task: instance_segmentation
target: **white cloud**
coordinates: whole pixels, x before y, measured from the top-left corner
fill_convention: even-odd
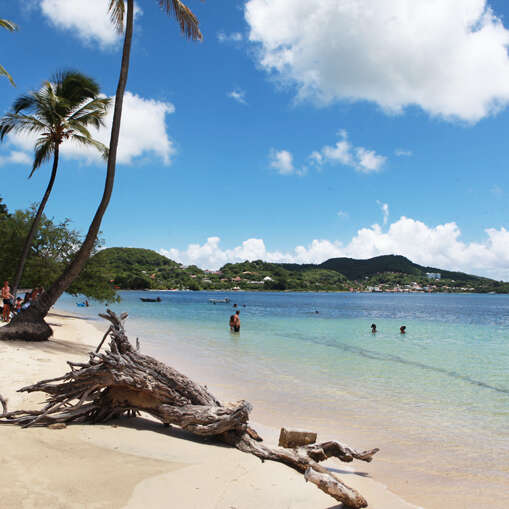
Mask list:
[[[467,243],[460,240],[461,232],[456,223],[452,222],[430,227],[420,221],[403,217],[393,223],[385,233],[379,224],[358,230],[355,236],[346,244],[336,241],[316,239],[306,246],[296,246],[292,252],[268,251],[262,238],[254,238],[248,239],[232,249],[221,249],[219,237],[210,237],[205,244],[190,244],[186,250],[170,249],[161,249],[160,253],[184,264],[196,264],[204,268],[216,269],[228,262],[235,262],[260,259],[273,262],[320,263],[332,257],[350,257],[363,259],[386,254],[400,254],[419,264],[445,269],[462,271],[500,279],[509,280],[509,231],[504,228],[489,228],[485,230],[486,236],[482,242]]]
[[[399,148],[401,149],[396,149],[394,152],[395,155],[399,157],[411,157],[413,154],[414,153],[410,150],[403,149]]]
[[[337,212],[337,216],[343,218],[348,218],[349,216],[348,212],[341,210],[340,210]]]
[[[377,199],[377,204],[378,204],[383,214],[383,224],[384,226],[387,224],[389,216],[389,206],[387,203],[383,203],[378,200]]]
[[[239,32],[234,32],[230,34],[226,34],[224,31],[220,31],[219,33],[218,31],[217,37],[218,41],[222,43],[227,42],[239,42],[243,40],[243,35]]]
[[[362,172],[366,173],[379,171],[386,162],[386,156],[377,155],[375,151],[366,149],[362,147],[358,147],[356,150],[356,155],[358,160],[357,169]]]
[[[227,94],[227,96],[233,99],[241,104],[247,105],[247,102],[245,98],[246,93],[243,89],[236,88]]]
[[[6,156],[0,156],[0,166],[7,164],[14,164],[31,165],[33,161],[29,155],[21,151],[17,151],[13,150]]]
[[[322,165],[324,161],[327,161],[335,163],[339,163],[345,165],[350,166],[354,165],[352,150],[351,151],[352,147],[349,141],[347,139],[345,134],[342,139],[336,143],[334,147],[328,146],[324,146],[321,151],[321,159],[316,159],[316,151],[310,156],[315,159],[318,163],[319,160]]]
[[[166,164],[170,164],[171,158],[176,152],[174,145],[167,132],[166,125],[166,115],[175,112],[173,104],[150,99],[145,99],[128,91],[124,95],[122,122],[117,157],[117,162],[121,164],[132,164],[136,159],[149,154],[157,156]],[[60,153],[65,157],[86,160],[89,164],[100,161],[99,153],[94,149],[64,141],[61,147]],[[98,131],[94,128],[90,129],[92,136],[99,141],[108,146],[113,115],[113,103],[105,119],[105,127]],[[10,144],[27,151],[33,151],[35,136],[12,134],[7,137]]]
[[[247,0],[245,7],[245,18],[250,28],[249,40],[258,47],[257,58],[262,68],[285,82],[296,85],[299,99],[311,99],[325,105],[338,100],[374,102],[388,112],[399,113],[407,106],[416,105],[431,115],[471,122],[475,122],[505,107],[509,100],[509,58],[507,52],[509,32],[484,0],[270,0]]]
[[[340,139],[334,146],[325,146],[319,151],[313,151],[309,157],[310,162],[319,168],[326,163],[333,164],[340,164],[355,168],[358,172],[369,173],[380,171],[387,160],[385,156],[379,155],[373,150],[369,150],[361,146],[356,147],[352,145],[348,139],[348,132],[343,129],[338,132]]]
[[[296,170],[293,164],[293,156],[289,151],[283,150],[278,151],[272,148],[269,154],[270,163],[270,167],[276,170],[282,175],[289,175],[296,172]]]
[[[110,0],[87,0],[86,5],[80,0],[41,0],[40,5],[41,10],[44,16],[48,18],[52,24],[58,28],[71,31],[86,43],[96,42],[103,48],[117,44],[120,40],[120,36],[115,30],[110,20],[108,9]],[[135,16],[141,13],[141,9],[136,4],[135,9]]]

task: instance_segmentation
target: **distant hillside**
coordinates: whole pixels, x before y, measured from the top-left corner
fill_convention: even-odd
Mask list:
[[[260,260],[226,264],[218,271],[203,270],[196,266],[185,267],[151,250],[134,248],[109,248],[98,252],[89,263],[98,265],[114,287],[124,289],[156,289],[229,290],[233,289],[252,290],[333,291],[404,291],[509,293],[509,284],[467,274],[418,265],[402,256],[391,255],[362,260],[343,258],[330,259],[318,265],[302,264],[269,263]],[[441,274],[440,280],[433,280],[427,277],[427,273]]]
[[[149,249],[115,247],[101,250],[92,257],[90,263],[95,264],[99,264],[105,271],[109,279],[117,286],[121,288],[130,288],[135,289],[150,288],[153,274],[163,270],[170,271],[180,270],[180,265],[173,261]]]
[[[135,270],[144,271],[152,271],[157,268],[162,267],[177,267],[180,265],[152,250],[137,248],[132,248],[114,247],[105,249],[100,251],[93,257],[95,261],[101,263],[105,269],[113,273],[118,272],[123,272]]]
[[[348,258],[336,258],[330,259],[317,266],[318,267],[336,271],[342,274],[347,278],[351,280],[357,280],[377,274],[388,272],[417,275],[424,276],[428,273],[440,273],[442,278],[458,281],[464,281],[466,282],[487,279],[459,272],[453,272],[431,267],[427,267],[419,265],[400,255],[385,255],[363,260],[359,260]]]

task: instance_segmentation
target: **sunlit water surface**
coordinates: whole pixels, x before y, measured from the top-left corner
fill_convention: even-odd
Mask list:
[[[387,453],[395,462],[404,462],[409,454],[431,463],[438,477],[447,475],[450,486],[473,482],[491,483],[495,490],[509,489],[509,297],[504,295],[295,293],[193,292],[133,292],[120,292],[122,301],[110,308],[129,312],[128,331],[131,338],[139,337],[145,351],[157,355],[177,368],[185,366],[188,373],[233,398],[250,400],[271,425],[283,415],[293,423],[313,426],[333,435],[338,427],[352,428],[366,440],[371,437],[391,443]],[[61,309],[94,316],[105,307],[93,304],[88,308],[76,307],[76,299],[64,295],[57,305]],[[240,334],[230,333],[228,324],[233,302],[238,305],[242,325]],[[162,298],[160,303],[142,303],[140,297]],[[231,298],[230,304],[211,304],[208,299],[220,299]],[[376,323],[378,332],[371,334],[370,323]],[[407,334],[399,332],[400,325],[407,325]]]

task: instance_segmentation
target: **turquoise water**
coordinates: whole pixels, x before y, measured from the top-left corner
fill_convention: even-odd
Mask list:
[[[182,364],[202,383],[209,381],[236,399],[249,399],[270,414],[271,408],[279,408],[289,417],[329,430],[338,422],[357,422],[359,432],[387,439],[383,434],[404,436],[406,445],[418,448],[425,440],[431,461],[437,460],[432,454],[448,447],[450,455],[476,440],[483,440],[474,447],[466,447],[455,464],[461,463],[466,477],[481,475],[505,483],[509,467],[509,295],[287,293],[121,292],[122,302],[111,307],[115,310],[129,312],[128,331],[131,338],[139,337],[146,352],[155,353],[178,369]],[[56,307],[95,316],[104,307],[77,308],[73,299],[66,295]],[[233,303],[238,303],[242,327],[239,334],[230,333],[228,325]],[[231,304],[210,304],[207,299],[231,297]],[[161,303],[142,303],[141,297],[161,297]],[[369,327],[374,321],[379,332],[372,334]],[[399,334],[400,325],[407,325],[407,334]]]

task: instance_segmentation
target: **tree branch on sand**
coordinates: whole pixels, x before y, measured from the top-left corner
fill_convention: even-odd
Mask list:
[[[23,427],[44,426],[60,423],[104,422],[116,417],[138,415],[142,410],[165,424],[177,425],[187,431],[197,435],[213,437],[242,451],[256,456],[263,461],[268,460],[282,463],[303,474],[305,479],[348,507],[362,508],[367,506],[366,499],[354,489],[346,485],[334,474],[319,463],[333,457],[345,462],[350,462],[354,459],[370,462],[379,449],[358,451],[336,441],[331,441],[292,448],[267,446],[253,429],[249,427],[250,403],[244,400],[232,403],[223,404],[204,387],[172,368],[149,356],[143,355],[130,342],[125,333],[123,322],[127,317],[127,312],[118,316],[109,310],[101,316],[111,323],[109,330],[110,340],[109,349],[103,353],[89,352],[89,361],[85,363],[69,362],[70,371],[64,375],[50,380],[44,380],[18,390],[29,393],[39,391],[48,394],[44,407],[39,410],[21,410],[8,412],[6,401],[0,397],[4,410],[0,417],[0,423],[16,424]]]

